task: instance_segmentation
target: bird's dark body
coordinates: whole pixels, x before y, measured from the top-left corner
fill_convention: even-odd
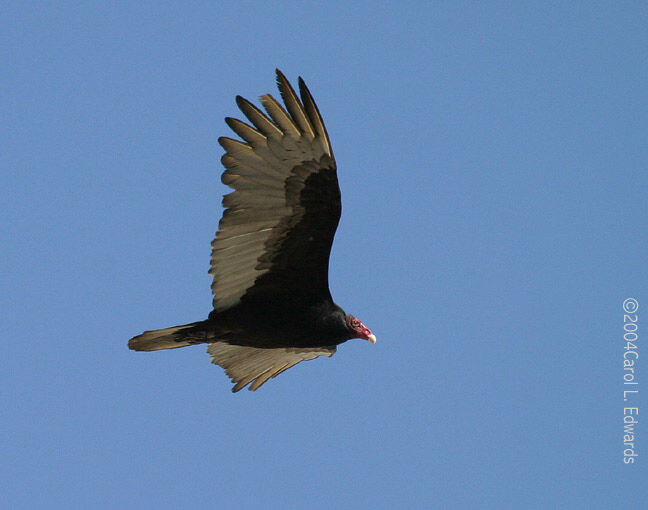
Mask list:
[[[286,302],[260,301],[247,302],[222,312],[212,312],[208,319],[178,334],[178,341],[190,340],[197,343],[212,342],[222,340],[230,344],[265,348],[296,347],[327,347],[340,344],[353,337],[353,333],[346,325],[344,311],[330,300],[317,303],[308,303],[291,297],[292,304],[286,307]]]

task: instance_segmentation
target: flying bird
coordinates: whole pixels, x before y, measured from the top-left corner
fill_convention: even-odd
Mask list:
[[[277,85],[285,107],[267,93],[260,98],[266,114],[244,98],[236,96],[237,105],[252,125],[233,118],[226,118],[226,123],[243,141],[221,136],[218,141],[226,151],[221,160],[224,167],[222,182],[234,190],[223,198],[224,213],[212,246],[210,273],[212,277],[213,309],[207,320],[163,329],[147,331],[129,340],[129,348],[138,351],[151,351],[176,348],[205,343],[213,363],[222,366],[234,384],[232,391],[236,392],[248,385],[250,390],[256,390],[269,379],[302,361],[335,354],[337,345],[355,337],[376,343],[376,337],[359,319],[346,313],[333,302],[328,283],[328,271],[330,251],[341,213],[341,203],[336,164],[326,129],[318,109],[304,81],[299,77],[299,98],[283,74],[276,69]]]

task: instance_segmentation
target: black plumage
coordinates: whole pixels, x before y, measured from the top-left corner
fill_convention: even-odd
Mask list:
[[[235,190],[223,198],[224,213],[212,246],[211,269],[214,308],[207,320],[186,325],[146,332],[128,341],[131,349],[148,351],[180,347],[206,342],[213,362],[223,367],[235,384],[233,391],[238,391],[251,382],[250,389],[255,390],[266,381],[301,361],[334,354],[337,345],[351,338],[362,338],[375,342],[375,336],[357,319],[347,314],[333,302],[328,285],[328,266],[331,247],[341,212],[340,192],[336,172],[336,165],[324,123],[313,99],[303,80],[299,79],[300,99],[283,74],[277,70],[277,84],[286,109],[270,95],[260,97],[267,115],[243,98],[237,97],[237,105],[253,125],[229,117],[225,121],[243,141],[222,137],[218,140],[224,149],[222,182]]]

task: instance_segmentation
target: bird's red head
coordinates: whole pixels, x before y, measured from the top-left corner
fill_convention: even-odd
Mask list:
[[[367,340],[374,344],[376,343],[376,336],[360,321],[356,318],[350,315],[346,315],[346,321],[347,327],[355,334],[354,338],[359,338]]]

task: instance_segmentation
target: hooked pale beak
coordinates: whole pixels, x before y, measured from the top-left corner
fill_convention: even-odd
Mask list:
[[[373,344],[375,344],[377,339],[376,340],[376,336],[374,334],[370,334],[369,336],[368,334],[367,340]]]

